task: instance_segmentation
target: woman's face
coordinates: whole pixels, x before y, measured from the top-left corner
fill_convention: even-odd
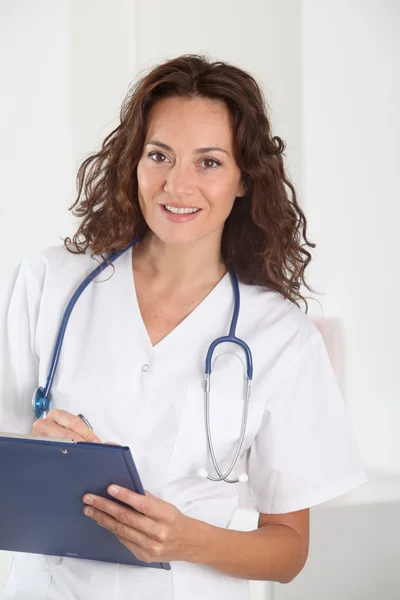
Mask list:
[[[139,203],[146,222],[155,235],[167,244],[188,244],[207,237],[220,242],[225,221],[230,213],[236,196],[244,195],[240,171],[233,156],[233,142],[228,110],[223,103],[207,99],[166,98],[155,104],[149,113],[148,128],[143,153],[137,167]]]

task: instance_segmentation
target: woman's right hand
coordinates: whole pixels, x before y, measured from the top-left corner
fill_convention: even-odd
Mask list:
[[[101,443],[101,441],[90,428],[89,429],[79,417],[64,410],[55,409],[51,409],[46,418],[37,420],[33,423],[32,434],[39,435],[47,437],[66,438],[72,439],[76,442],[96,442]]]

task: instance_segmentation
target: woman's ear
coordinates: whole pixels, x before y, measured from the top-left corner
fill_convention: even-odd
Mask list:
[[[243,197],[246,195],[247,191],[247,186],[243,178],[242,178],[239,185],[238,192],[236,196],[237,197]]]

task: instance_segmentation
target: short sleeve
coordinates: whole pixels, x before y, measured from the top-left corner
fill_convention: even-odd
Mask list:
[[[357,446],[347,410],[343,400],[321,335],[317,331],[291,365],[279,374],[273,383],[271,396],[267,400],[261,425],[247,456],[247,471],[249,479],[249,492],[259,513],[276,514],[296,511],[316,505],[339,496],[365,483],[367,479]]]
[[[21,264],[0,287],[0,431],[7,432],[30,433],[33,421],[32,406],[32,398],[34,391],[38,384],[38,374],[39,362],[35,347],[35,335],[41,296],[39,284],[25,259]]]

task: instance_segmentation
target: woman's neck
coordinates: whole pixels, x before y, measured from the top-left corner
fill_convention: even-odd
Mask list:
[[[172,245],[165,244],[153,234],[145,237],[132,251],[133,268],[146,278],[153,281],[157,281],[163,286],[176,288],[189,286],[214,285],[223,277],[227,269],[222,259],[220,247],[220,240],[211,241],[207,237],[192,244]]]

